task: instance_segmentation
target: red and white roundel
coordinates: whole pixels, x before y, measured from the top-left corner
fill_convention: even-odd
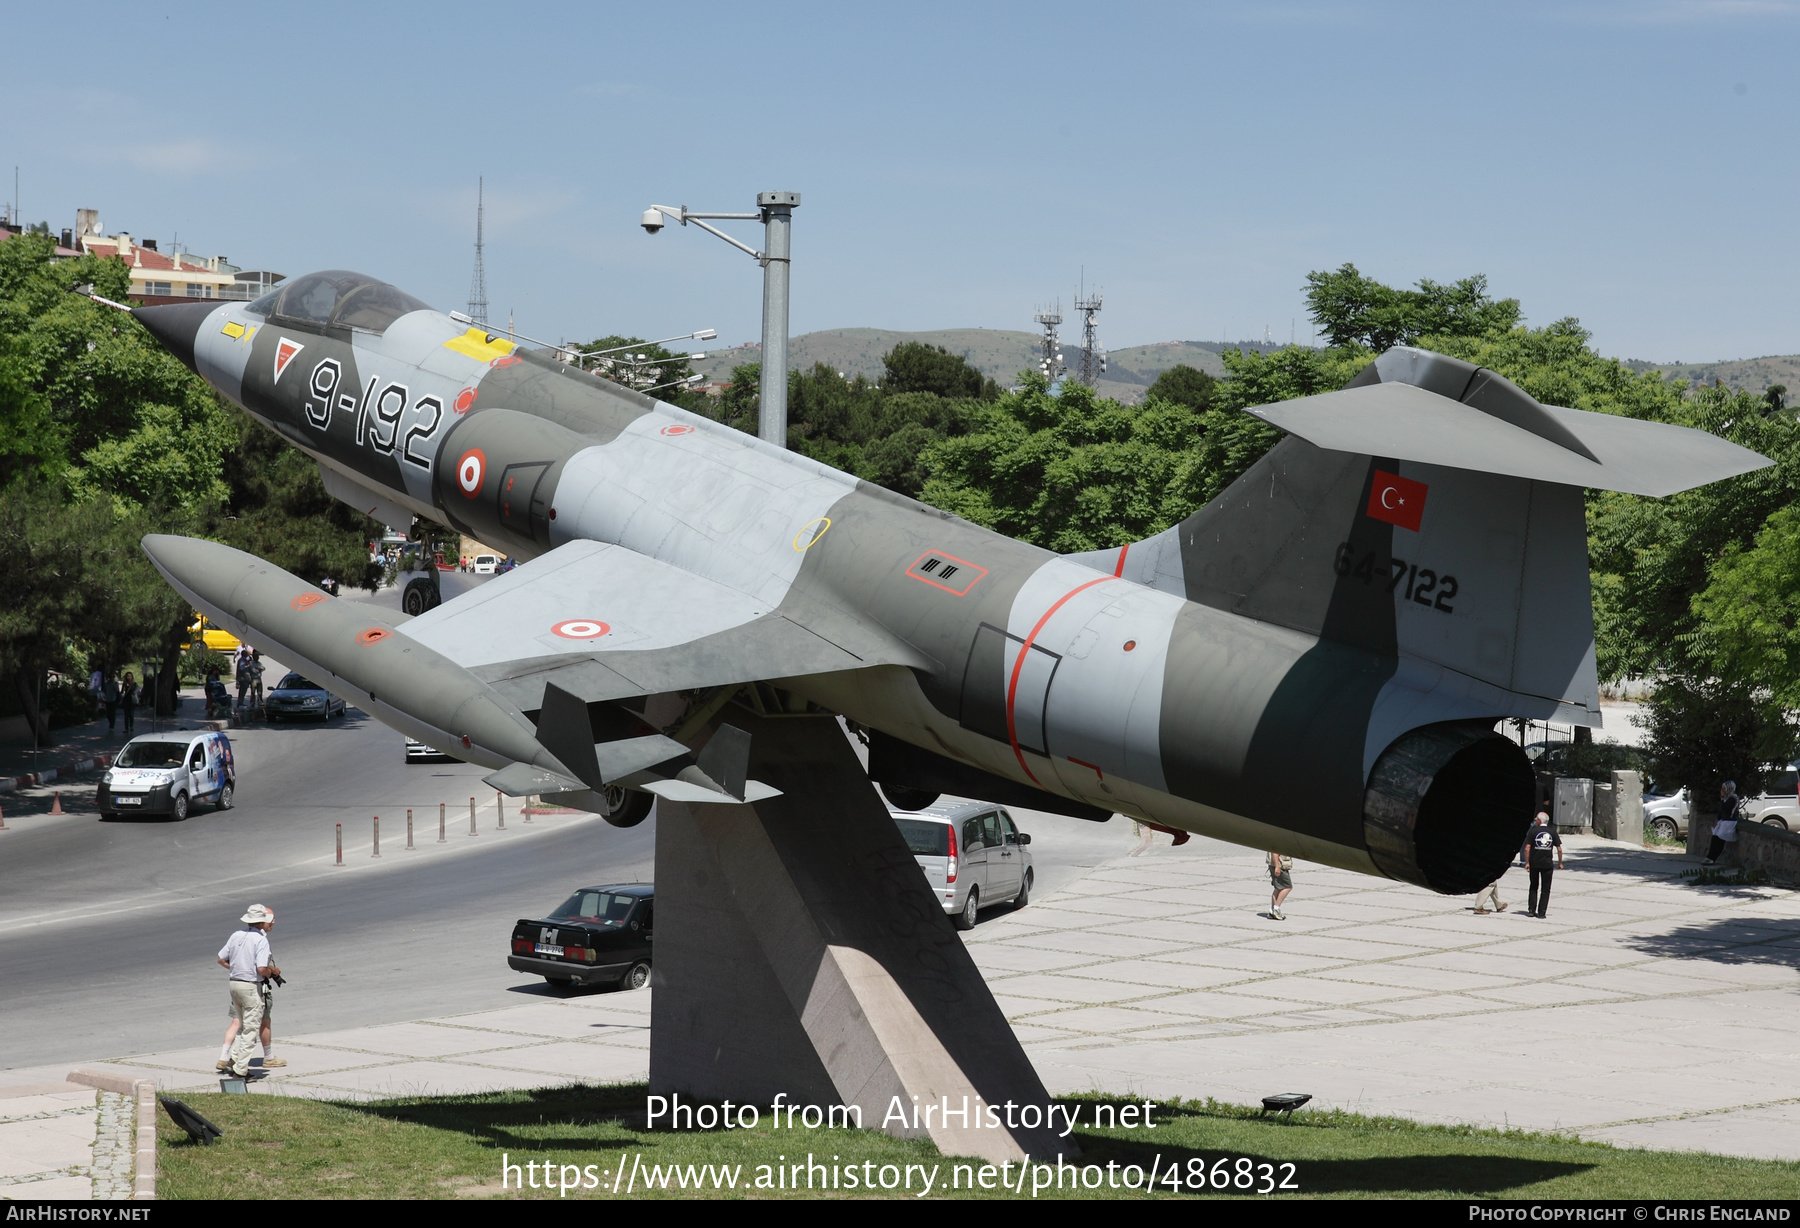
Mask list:
[[[458,486],[465,498],[475,499],[480,493],[487,463],[485,453],[480,449],[471,449],[462,456],[458,463],[456,474]]]
[[[601,621],[590,619],[574,619],[561,622],[552,627],[553,634],[566,638],[584,640],[599,638],[609,634],[611,629],[609,625]]]
[[[472,387],[465,387],[459,392],[454,401],[454,411],[458,414],[466,413],[473,404],[477,395],[476,389]]]
[[[695,432],[695,428],[691,425],[677,424],[663,427],[659,433],[665,436],[680,436]]]

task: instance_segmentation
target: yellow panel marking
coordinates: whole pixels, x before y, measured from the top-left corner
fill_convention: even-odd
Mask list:
[[[464,333],[445,342],[444,346],[484,363],[509,355],[517,348],[515,343],[485,332],[479,328],[471,327]]]
[[[832,521],[827,517],[817,517],[805,525],[794,538],[793,547],[795,551],[805,551],[815,544],[830,529]]]
[[[235,340],[243,338],[247,331],[244,325],[233,321],[225,324],[221,331],[225,335]]]

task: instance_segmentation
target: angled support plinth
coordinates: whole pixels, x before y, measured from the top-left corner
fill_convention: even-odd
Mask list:
[[[656,843],[658,928],[650,1071],[651,1093],[746,1104],[859,1105],[864,1125],[900,1136],[928,1136],[943,1152],[995,1161],[1078,1155],[1078,1147],[1051,1127],[991,1126],[979,1106],[1033,1105],[1041,1122],[1050,1097],[833,717],[756,717],[733,707],[724,719],[752,733],[750,776],[782,790],[782,795],[745,806],[660,802]]]

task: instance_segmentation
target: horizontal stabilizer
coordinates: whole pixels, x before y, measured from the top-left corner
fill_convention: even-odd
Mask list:
[[[687,753],[687,747],[667,736],[654,734],[645,736],[598,744],[594,748],[597,763],[602,780],[610,783]]]
[[[516,797],[581,789],[585,787],[581,781],[531,764],[516,762],[483,778],[484,783],[508,796]]]
[[[1346,389],[1250,409],[1249,413],[1324,449],[1519,477],[1546,482],[1659,497],[1763,468],[1772,461],[1702,430],[1541,404],[1496,374],[1444,356],[1398,348],[1387,353]]]
[[[694,803],[730,804],[753,803],[781,795],[781,791],[758,781],[745,781],[743,797],[735,797],[718,789],[684,779],[650,781],[641,786],[644,790],[667,800]]]

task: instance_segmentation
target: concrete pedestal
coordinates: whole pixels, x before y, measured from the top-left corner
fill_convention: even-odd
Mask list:
[[[860,1105],[863,1125],[899,1136],[927,1136],[946,1153],[1000,1160],[1077,1154],[1079,1148],[1051,1128],[990,1127],[977,1105],[1029,1105],[1043,1115],[1050,1098],[833,717],[755,717],[731,707],[722,718],[752,734],[750,776],[784,791],[781,796],[751,805],[659,803],[656,852],[658,928],[650,1066],[652,1094],[770,1106],[780,1094],[792,1105]]]

